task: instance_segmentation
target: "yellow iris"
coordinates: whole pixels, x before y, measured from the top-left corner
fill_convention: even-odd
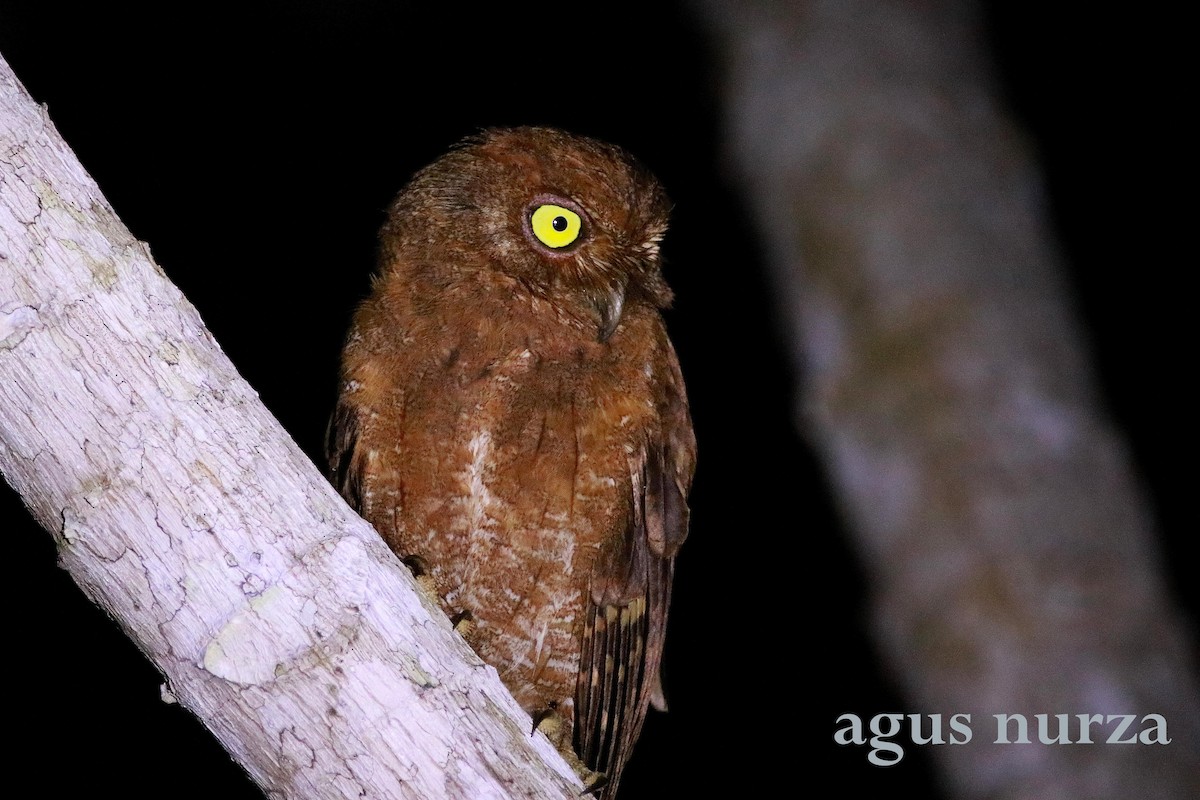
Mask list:
[[[537,207],[533,212],[530,221],[532,232],[542,243],[551,248],[561,248],[571,244],[579,237],[581,230],[581,220],[578,214],[566,208],[552,204],[545,204]]]

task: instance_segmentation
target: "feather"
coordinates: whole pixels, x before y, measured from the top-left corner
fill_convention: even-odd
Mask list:
[[[665,711],[660,671],[674,568],[674,552],[686,536],[687,517],[685,491],[674,478],[674,460],[662,444],[649,445],[631,467],[634,500],[627,529],[600,553],[593,576],[583,635],[576,694],[575,747],[584,764],[609,778],[600,795],[614,797],[626,760],[641,731],[649,704]]]

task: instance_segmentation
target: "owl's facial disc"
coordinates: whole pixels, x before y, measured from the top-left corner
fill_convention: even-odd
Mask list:
[[[552,194],[539,194],[526,208],[523,221],[526,238],[541,255],[562,266],[564,274],[576,274],[576,286],[598,318],[597,337],[600,342],[608,341],[619,325],[626,297],[627,279],[606,269],[597,269],[595,259],[587,256],[585,247],[594,232],[592,222],[583,208],[572,199]]]

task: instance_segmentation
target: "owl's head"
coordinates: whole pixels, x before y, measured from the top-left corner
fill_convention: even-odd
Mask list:
[[[673,297],[661,274],[659,243],[666,231],[669,203],[658,181],[626,152],[612,145],[548,128],[491,129],[461,142],[456,148],[418,173],[393,203],[381,237],[385,272],[389,262],[433,266],[453,272],[490,270],[509,276],[530,292],[563,306],[567,312],[594,318],[599,340],[607,339],[616,328],[627,302],[666,307]]]

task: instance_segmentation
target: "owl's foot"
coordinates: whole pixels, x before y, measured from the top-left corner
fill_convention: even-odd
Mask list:
[[[555,746],[561,750],[561,746],[563,723],[562,717],[557,712],[557,702],[551,701],[544,708],[531,712],[532,724],[531,736],[540,729]]]
[[[531,714],[533,725],[531,734],[541,731],[556,748],[573,771],[579,776],[585,787],[580,796],[595,795],[608,784],[607,776],[586,766],[575,752],[570,743],[570,726],[566,724],[562,716],[558,711],[558,703],[551,701],[544,707]]]
[[[566,761],[580,778],[585,787],[579,797],[592,796],[599,797],[603,789],[610,783],[607,774],[589,769],[570,747],[559,749]]]
[[[586,775],[580,775],[585,785],[585,789],[581,792],[580,796],[592,795],[597,796],[609,783],[608,777],[603,773],[585,769]]]
[[[441,602],[436,582],[427,565],[426,561],[419,556],[411,555],[400,559],[408,567],[422,594],[436,606],[441,608]]]
[[[451,622],[455,631],[469,641],[476,630],[476,625],[473,616],[469,610],[463,610],[451,616]]]

